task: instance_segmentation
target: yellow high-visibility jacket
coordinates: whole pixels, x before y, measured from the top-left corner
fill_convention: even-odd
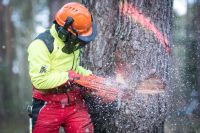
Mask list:
[[[54,39],[53,46],[53,50],[51,53],[48,49],[46,45],[43,40],[37,39],[36,39],[29,45],[28,50],[29,73],[33,86],[38,89],[49,89],[57,87],[63,84],[69,79],[68,76],[68,70],[73,70],[82,75],[86,76],[92,73],[90,70],[87,70],[80,66],[79,67],[80,59],[80,55],[79,57],[80,50],[76,50],[76,51],[70,54],[64,53],[62,50],[65,44],[64,43],[58,36],[57,32],[55,28],[55,25],[52,25],[51,29],[50,27],[50,32]]]

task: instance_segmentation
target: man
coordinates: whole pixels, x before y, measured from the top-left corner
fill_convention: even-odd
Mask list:
[[[32,42],[28,48],[29,72],[33,86],[33,97],[32,120],[32,127],[33,133],[58,133],[60,126],[64,127],[65,132],[70,133],[93,133],[93,125],[91,122],[90,115],[88,114],[88,110],[83,99],[83,91],[78,87],[73,84],[73,80],[81,75],[83,76],[87,76],[91,74],[91,71],[85,69],[79,65],[80,56],[79,58],[80,49],[86,45],[95,38],[96,34],[96,25],[93,23],[91,15],[89,11],[82,4],[74,2],[66,4],[59,10],[55,16],[55,20],[53,24],[50,29],[41,34]]]

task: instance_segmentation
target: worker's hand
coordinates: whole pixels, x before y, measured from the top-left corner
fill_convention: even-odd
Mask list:
[[[80,74],[79,74],[72,70],[69,70],[68,72],[68,76],[69,78],[66,84],[69,86],[72,86],[70,85],[74,84],[74,80],[80,78]]]
[[[80,77],[80,74],[79,74],[72,70],[69,70],[68,72],[68,76],[70,80],[73,80]]]

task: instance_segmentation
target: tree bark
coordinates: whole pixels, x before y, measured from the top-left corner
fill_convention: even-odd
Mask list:
[[[11,8],[10,4],[6,5],[3,5],[1,1],[0,4],[0,14],[2,17],[2,19],[0,21],[0,59],[0,98],[0,105],[2,106],[1,110],[0,108],[0,115],[5,113],[5,109],[3,108],[4,106],[5,108],[5,104],[3,101],[7,100],[9,96],[10,101],[12,98],[12,94],[9,93],[9,89],[7,89],[11,87],[10,83],[9,85],[9,80],[12,76],[12,68],[13,54],[12,39],[12,32],[11,13]]]
[[[77,1],[79,2],[81,0],[58,0],[60,1],[54,0],[49,0],[48,2],[48,6],[50,10],[50,14],[49,19],[50,24],[54,21],[56,13],[63,5],[69,2],[70,2],[74,1],[72,2]]]
[[[5,87],[5,85],[3,77],[3,73],[5,66],[3,65],[5,60],[4,61],[5,57],[5,48],[4,50],[5,44],[3,42],[5,42],[5,34],[3,34],[4,32],[4,24],[3,19],[0,19],[0,42],[1,42],[3,43],[0,43],[0,69],[1,67],[0,71],[2,76],[0,78],[0,85],[1,83],[0,88],[0,106],[3,107],[3,91]],[[0,2],[0,15],[3,16],[4,14],[4,7]],[[4,112],[4,108],[1,108],[0,111],[0,115],[4,114],[5,110]]]
[[[195,28],[194,32],[195,31],[194,33],[195,37],[194,35],[196,42],[196,72],[197,70],[196,75],[196,86],[198,94],[198,96],[197,96],[200,104],[200,17],[199,19],[200,13],[200,1],[196,1],[195,8],[194,19],[193,23],[194,21],[194,30]],[[200,117],[200,105],[199,105],[195,112],[198,117]]]
[[[200,1],[198,1],[196,5],[196,10],[195,14],[196,18],[195,16],[196,21],[194,22],[196,22],[195,27],[196,25],[195,37],[197,41],[197,88],[200,88],[200,18],[198,17],[200,14]]]
[[[100,75],[108,77],[117,78],[117,76],[121,76],[124,80],[129,89],[134,90],[133,99],[130,104],[122,104],[120,110],[114,116],[108,113],[109,111],[105,111],[104,107],[95,105],[96,107],[91,109],[91,113],[97,114],[101,114],[102,119],[97,117],[93,120],[95,124],[96,132],[140,132],[163,132],[163,127],[168,106],[168,96],[170,88],[169,85],[169,76],[168,74],[170,61],[169,50],[169,46],[171,42],[172,4],[172,0],[157,1],[155,0],[151,1],[143,0],[121,0],[119,1],[113,0],[107,1],[90,1],[90,5],[89,7],[93,15],[94,21],[97,23],[98,33],[96,40],[86,47],[82,57],[82,62],[85,67],[93,71],[94,74]],[[155,77],[159,78],[166,86],[164,91],[160,93],[146,93],[146,91],[138,91],[137,89],[139,84],[147,80]],[[98,110],[98,113],[94,112]]]

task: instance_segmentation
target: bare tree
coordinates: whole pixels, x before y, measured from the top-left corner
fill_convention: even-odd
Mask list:
[[[50,12],[50,18],[49,16],[50,24],[54,19],[54,17],[56,13],[63,5],[66,1],[67,0],[60,0],[59,2],[55,0],[49,0],[48,3],[49,8]]]
[[[170,0],[157,1],[155,0],[151,1],[143,0],[108,0],[106,1],[90,1],[89,9],[91,10],[94,20],[97,24],[98,32],[98,36],[95,41],[86,47],[82,57],[82,62],[84,66],[92,70],[95,74],[105,76],[118,78],[120,76],[124,79],[129,89],[134,90],[132,102],[127,105],[122,105],[120,111],[113,110],[115,108],[109,107],[107,111],[105,107],[97,106],[91,109],[91,114],[96,115],[100,114],[101,118],[95,116],[94,121],[96,132],[141,132],[162,132],[168,105],[168,93],[170,89],[169,84],[169,67],[170,61],[169,46],[171,42],[171,36],[172,6],[173,2]],[[166,84],[165,91],[160,93],[147,93],[147,90],[151,88],[149,84],[154,79],[159,79],[162,85]],[[143,84],[143,89],[148,89],[145,91],[138,91],[138,86]],[[115,113],[114,112],[108,113],[111,111],[116,111],[116,115],[110,115]],[[114,102],[113,104],[110,106],[114,106]]]
[[[76,1],[80,2],[80,0],[58,0],[60,1],[54,0],[49,0],[48,3],[48,4],[50,11],[50,15],[49,19],[50,23],[52,23],[54,19],[54,17],[56,13],[62,6],[68,2]]]
[[[0,79],[0,106],[2,106],[0,110],[0,114],[4,113],[5,111],[4,107],[5,103],[3,103],[3,101],[8,99],[12,99],[12,94],[9,93],[9,89],[7,89],[11,87],[11,85],[9,85],[9,80],[12,76],[12,68],[13,54],[12,37],[12,32],[11,13],[11,7],[9,3],[3,3],[3,1],[0,1],[0,14],[2,17],[2,19],[0,21],[0,76],[1,74]]]
[[[198,92],[199,102],[200,104],[200,17],[199,19],[200,11],[200,1],[196,1],[195,7],[193,8],[195,8],[194,11],[195,11],[194,16],[194,30],[195,28],[194,32],[195,31],[194,35],[196,36],[194,36],[196,41],[196,68],[197,72],[195,78],[196,76],[196,87]],[[200,117],[199,112],[200,114],[200,105],[199,105],[197,110],[198,110],[196,114]]]
[[[200,25],[199,26],[200,22],[200,17],[199,19],[200,11],[200,1],[198,1],[196,5],[196,19],[195,23],[196,27],[196,32],[197,46],[197,88],[200,88]],[[200,94],[200,89],[199,90],[199,96]]]

